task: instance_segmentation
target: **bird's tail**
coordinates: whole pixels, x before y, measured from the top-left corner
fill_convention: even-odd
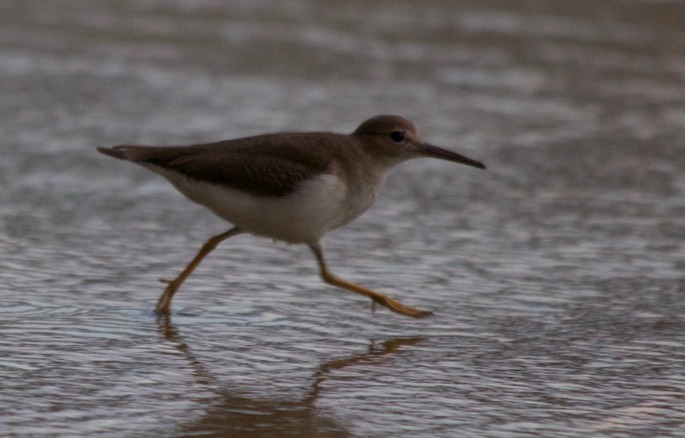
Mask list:
[[[162,161],[166,159],[173,159],[180,155],[180,148],[147,146],[122,145],[110,147],[98,147],[97,150],[102,154],[116,158],[133,162],[142,163]]]
[[[134,161],[138,161],[136,158],[136,146],[129,146],[121,145],[123,146],[105,147],[98,147],[97,150],[101,153],[118,159]]]

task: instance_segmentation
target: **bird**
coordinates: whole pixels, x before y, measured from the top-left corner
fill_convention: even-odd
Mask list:
[[[328,267],[321,242],[324,235],[355,220],[373,205],[390,170],[400,163],[417,158],[436,158],[485,170],[482,162],[423,141],[413,123],[398,115],[379,115],[364,121],[351,134],[289,131],[186,146],[121,145],[96,148],[100,153],[137,164],[165,178],[185,197],[209,210],[232,225],[228,230],[210,237],[176,278],[162,281],[167,285],[156,305],[156,313],[168,316],[174,295],[203,259],[222,242],[232,237],[245,233],[291,244],[306,244],[317,260],[320,276],[324,282],[369,298],[374,311],[376,303],[400,315],[417,318],[429,317],[433,312],[408,306],[393,298],[335,275]]]

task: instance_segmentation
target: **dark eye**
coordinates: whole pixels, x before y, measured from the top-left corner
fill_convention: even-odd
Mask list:
[[[393,131],[390,135],[390,137],[392,141],[397,143],[401,142],[405,140],[405,133],[402,131]]]

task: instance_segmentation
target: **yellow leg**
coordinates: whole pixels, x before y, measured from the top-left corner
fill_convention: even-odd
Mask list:
[[[235,227],[226,232],[216,235],[207,240],[193,259],[179,275],[173,280],[161,280],[162,282],[167,283],[167,287],[159,299],[156,307],[156,311],[161,314],[169,314],[172,299],[177,290],[181,285],[191,274],[204,258],[208,254],[220,243],[225,240],[243,232],[239,228]]]
[[[320,268],[320,274],[323,280],[327,283],[365,296],[374,301],[372,302],[383,306],[396,313],[406,316],[417,318],[423,318],[432,315],[431,312],[418,309],[407,306],[398,301],[387,296],[347,281],[331,273],[326,264],[321,246],[318,244],[308,244],[316,257]]]

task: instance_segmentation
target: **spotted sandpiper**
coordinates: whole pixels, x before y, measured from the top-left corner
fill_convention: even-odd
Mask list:
[[[209,238],[182,272],[174,280],[161,280],[168,284],[155,307],[159,314],[168,314],[173,296],[184,281],[207,255],[221,242],[238,234],[247,233],[290,243],[307,244],[317,259],[322,279],[327,283],[362,295],[398,314],[419,318],[430,316],[431,312],[410,307],[385,295],[345,280],[333,274],[326,264],[320,241],[325,234],[356,219],[372,205],[390,169],[400,163],[414,158],[431,157],[485,169],[484,165],[480,162],[422,141],[412,122],[398,116],[382,115],[366,120],[352,134],[287,132],[254,136],[212,143],[187,146],[140,146],[124,145],[98,149],[101,153],[120,159],[131,161],[163,176],[191,201],[204,206],[234,226],[227,231]]]

